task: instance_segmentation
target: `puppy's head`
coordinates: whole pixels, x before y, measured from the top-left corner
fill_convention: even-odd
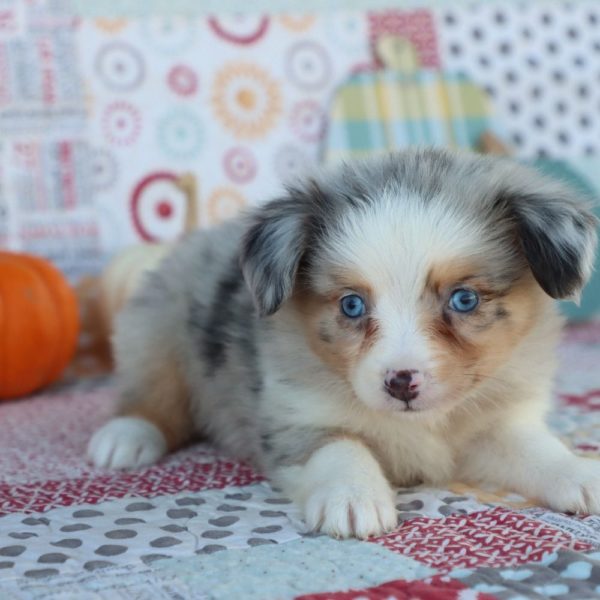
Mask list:
[[[261,316],[275,314],[283,304],[300,314],[312,351],[351,384],[358,399],[371,408],[415,413],[447,410],[493,374],[509,357],[513,348],[532,327],[543,304],[551,298],[576,298],[591,272],[596,242],[596,221],[589,211],[563,186],[510,161],[442,151],[410,151],[375,161],[344,166],[290,190],[289,195],[258,210],[243,242],[241,257],[244,274]]]

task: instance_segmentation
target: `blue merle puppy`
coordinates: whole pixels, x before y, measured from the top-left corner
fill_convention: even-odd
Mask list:
[[[592,268],[596,239],[596,219],[567,188],[509,160],[438,150],[412,150],[319,173],[246,216],[186,238],[147,279],[118,318],[114,340],[120,390],[117,415],[93,435],[88,454],[98,467],[133,468],[152,463],[197,437],[206,436],[228,452],[265,470],[303,509],[309,527],[340,537],[365,537],[391,530],[397,525],[392,486],[422,483],[441,484],[450,479],[498,484],[563,511],[600,513],[600,463],[573,455],[548,429],[543,418],[549,406],[557,340],[562,325],[553,299],[577,297]]]

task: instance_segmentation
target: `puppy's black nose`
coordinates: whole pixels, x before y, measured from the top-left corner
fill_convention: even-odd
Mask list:
[[[393,397],[408,403],[416,398],[419,394],[419,382],[418,371],[412,370],[402,370],[398,371],[388,371],[385,381],[385,387],[387,392]]]

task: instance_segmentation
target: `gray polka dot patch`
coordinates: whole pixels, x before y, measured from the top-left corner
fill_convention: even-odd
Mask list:
[[[103,512],[96,510],[78,510],[73,513],[73,517],[78,518],[91,518],[96,517],[103,516]]]
[[[205,503],[205,500],[199,497],[187,497],[176,500],[176,504],[183,507],[188,506],[199,506]]]
[[[298,508],[264,483],[251,486],[211,490],[195,494],[155,497],[150,501],[130,498],[89,506],[55,508],[40,516],[7,515],[0,520],[0,539],[14,541],[0,546],[0,568],[5,573],[32,578],[94,570],[121,565],[148,565],[160,559],[189,557],[198,554],[210,554],[224,550],[291,541],[299,538],[302,525]]]
[[[249,538],[248,541],[248,545],[251,546],[257,546],[270,544],[274,544],[278,543],[275,540],[262,538]]]
[[[143,511],[151,510],[155,507],[153,505],[147,502],[135,502],[126,506],[125,509],[128,512]]]
[[[216,552],[222,551],[227,549],[225,546],[213,544],[210,544],[203,547],[199,550],[196,552],[199,554],[212,554]]]
[[[38,518],[28,517],[22,520],[23,524],[32,526],[43,525],[48,525],[49,523],[48,519],[44,517]]]
[[[233,516],[225,516],[214,519],[210,519],[209,522],[211,525],[219,527],[226,527],[231,525],[239,521],[239,517]]]
[[[251,499],[252,494],[250,493],[236,493],[232,494],[229,494],[225,495],[225,499],[229,500],[233,500],[246,501]]]
[[[107,544],[99,546],[95,551],[96,554],[104,556],[113,556],[121,554],[127,551],[127,547],[122,545],[110,544]]]
[[[37,537],[38,534],[31,532],[12,532],[8,534],[10,538],[22,540],[23,539],[27,539],[33,537]]]
[[[197,516],[196,512],[189,509],[172,509],[167,512],[167,516],[172,519],[188,519]]]
[[[254,528],[252,531],[253,533],[264,534],[268,534],[276,532],[281,530],[282,528],[281,526],[277,525],[274,525],[270,526]]]
[[[91,571],[102,568],[104,568],[115,565],[114,563],[107,561],[98,560],[94,561],[87,561],[83,566],[85,570]]]
[[[69,532],[74,532],[86,530],[91,528],[91,525],[83,524],[75,523],[77,524],[67,525],[60,528],[60,531],[71,533]]]
[[[171,524],[171,525],[162,526],[161,529],[168,532],[175,533],[180,533],[184,531],[188,531],[188,528],[186,527],[175,524]]]
[[[169,536],[165,536],[152,540],[149,545],[155,548],[162,548],[174,546],[183,543],[180,539],[173,537]]]
[[[26,547],[22,545],[14,545],[10,546],[0,547],[0,556],[16,557],[23,553],[26,549]]]
[[[117,529],[119,530],[114,530],[107,532],[104,534],[107,538],[112,539],[127,539],[135,537],[137,535],[137,531],[129,529]]]
[[[34,569],[28,570],[24,572],[25,577],[36,578],[43,578],[48,577],[59,574],[58,570],[54,568],[47,568],[45,569]]]
[[[140,558],[144,564],[150,564],[158,560],[171,558],[171,556],[170,555],[162,554],[145,554],[147,555],[142,555]]]
[[[202,533],[202,537],[212,539],[221,539],[229,536],[233,533],[229,531],[219,530],[210,530]]]
[[[33,578],[95,570],[112,566],[149,565],[156,560],[214,554],[221,551],[284,543],[310,536],[306,531],[298,507],[266,484],[261,483],[241,488],[207,490],[200,493],[155,497],[151,502],[141,499],[114,500],[91,506],[55,508],[39,516],[6,515],[0,521],[0,539],[13,541],[0,546],[0,570],[7,575]],[[443,518],[446,514],[466,513],[485,508],[470,497],[455,495],[447,491],[424,488],[400,489],[396,501],[399,522],[421,516]]]
[[[120,518],[115,520],[115,524],[118,525],[130,525],[142,523],[146,523],[143,519],[137,518]]]
[[[245,511],[246,507],[242,506],[238,506],[227,504],[222,504],[217,507],[218,512],[219,511],[224,512]]]
[[[496,117],[518,156],[543,158],[549,156],[578,158],[587,155],[597,155],[600,150],[600,125],[598,73],[598,56],[600,45],[596,26],[584,26],[587,8],[595,2],[528,2],[479,2],[477,11],[466,3],[447,3],[449,7],[433,11],[437,19],[438,41],[445,71],[464,73],[469,79],[485,89],[491,97]],[[539,7],[546,5],[540,19]],[[501,13],[497,10],[500,4],[504,5]]]
[[[264,517],[285,517],[286,513],[282,511],[264,510],[260,512],[260,515]]]
[[[50,553],[41,555],[38,559],[38,562],[43,563],[64,563],[68,558],[68,556],[62,553]]]
[[[63,539],[55,542],[51,542],[52,546],[64,548],[77,548],[81,546],[83,542],[79,539],[73,538]]]

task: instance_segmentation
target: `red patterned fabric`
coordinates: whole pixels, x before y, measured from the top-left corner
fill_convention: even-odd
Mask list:
[[[0,484],[0,515],[18,511],[26,513],[47,510],[54,507],[88,503],[95,504],[106,500],[137,496],[145,498],[152,498],[159,495],[174,494],[184,491],[193,492],[215,488],[247,485],[263,480],[251,468],[243,464],[216,458],[213,462],[203,463],[192,456],[179,460],[157,465],[151,468],[134,472],[117,472],[112,474],[61,480],[50,480],[23,485]]]
[[[372,541],[394,551],[446,572],[459,568],[510,566],[540,560],[547,554],[560,550],[586,551],[593,547],[587,543],[575,540],[568,534],[518,513],[502,508],[495,509],[463,516],[450,516],[442,521],[438,519],[415,518],[406,522],[395,532]]]
[[[600,410],[600,389],[595,389],[583,394],[570,394],[562,395],[561,398],[564,404],[571,406],[579,406],[584,408],[589,411],[595,411]]]
[[[398,580],[387,582],[381,585],[361,590],[352,590],[344,592],[323,593],[304,595],[295,600],[459,600],[466,597],[460,594],[467,588],[457,581],[444,577],[435,577],[428,580],[407,582],[409,581]],[[468,596],[469,600],[494,600],[494,596],[487,594],[474,592]]]
[[[413,11],[389,10],[378,12],[371,12],[368,17],[369,21],[369,36],[372,49],[379,37],[386,34],[398,35],[407,39],[413,46],[417,54],[421,67],[439,68],[441,65],[438,51],[438,47],[434,21],[432,13],[427,10],[420,9]]]
[[[18,511],[25,512],[45,511],[54,507],[86,503],[94,503],[130,496],[151,497],[185,491],[196,491],[233,485],[247,485],[264,479],[247,465],[223,458],[212,448],[200,444],[174,454],[152,467],[131,472],[109,471],[94,468],[85,461],[86,446],[94,430],[109,417],[114,393],[110,387],[103,387],[95,391],[70,390],[59,394],[46,394],[2,406],[2,419],[0,423],[0,437],[3,447],[0,457],[0,515]]]

